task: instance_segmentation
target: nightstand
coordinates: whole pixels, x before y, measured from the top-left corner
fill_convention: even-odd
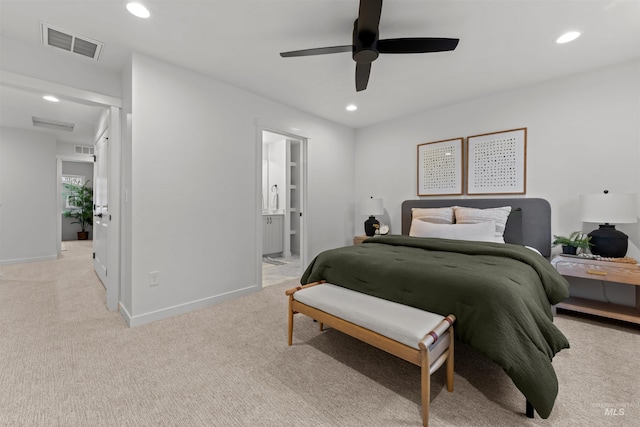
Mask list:
[[[561,303],[557,304],[557,308],[584,313],[640,324],[640,293],[637,288],[640,284],[640,266],[636,264],[620,263],[608,261],[599,261],[585,258],[564,256],[556,256],[551,262],[558,272],[564,276],[590,279],[631,285],[635,285],[635,308],[626,306],[581,298],[571,297]]]
[[[353,241],[353,245],[357,245],[361,244],[364,240],[368,239],[371,236],[362,235],[358,235],[360,236],[354,236]]]

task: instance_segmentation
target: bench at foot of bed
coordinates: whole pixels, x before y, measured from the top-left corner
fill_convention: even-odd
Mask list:
[[[446,362],[447,370],[446,378],[448,391],[453,392],[454,350],[453,324],[456,318],[452,314],[446,317],[361,293],[327,283],[320,282],[298,287],[285,291],[289,297],[288,320],[288,344],[292,346],[293,334],[294,314],[300,313],[319,321],[321,331],[325,324],[351,336],[421,367],[421,386],[423,425],[428,426],[430,394],[430,375]]]

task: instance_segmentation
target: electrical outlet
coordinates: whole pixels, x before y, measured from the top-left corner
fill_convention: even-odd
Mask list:
[[[152,271],[154,272],[149,272],[149,285],[152,286],[158,286],[159,284],[159,271]]]

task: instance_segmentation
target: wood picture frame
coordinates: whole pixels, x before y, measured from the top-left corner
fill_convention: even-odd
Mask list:
[[[466,194],[471,195],[512,194],[526,194],[526,149],[527,127],[472,136],[467,137],[467,176]]]
[[[417,192],[418,196],[432,196],[461,195],[463,191],[463,175],[464,171],[462,159],[463,147],[463,137],[426,143],[417,145]]]

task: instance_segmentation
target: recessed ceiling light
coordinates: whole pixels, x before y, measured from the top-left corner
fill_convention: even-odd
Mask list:
[[[346,107],[347,112],[348,111],[353,111],[357,110],[358,107],[356,105],[352,104],[351,104]]]
[[[44,99],[51,102],[59,102],[59,99],[54,96],[50,95],[46,95],[42,97]]]
[[[150,17],[150,13],[148,9],[143,5],[140,3],[135,2],[131,2],[126,5],[128,11],[135,16],[141,18],[146,18]]]
[[[570,42],[576,39],[580,36],[580,32],[574,31],[573,31],[565,33],[556,40],[556,43],[561,44]]]

